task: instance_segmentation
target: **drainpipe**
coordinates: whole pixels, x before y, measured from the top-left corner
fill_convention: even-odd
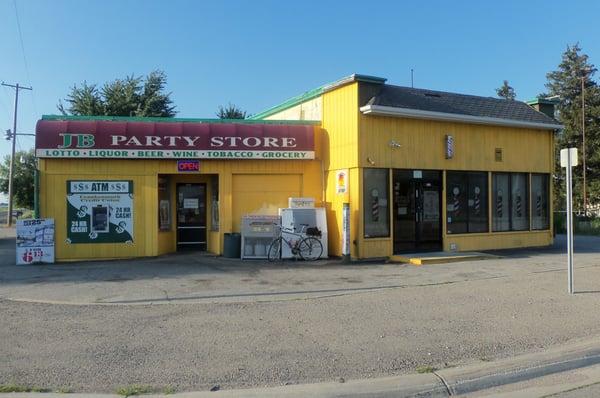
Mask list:
[[[37,167],[37,165],[34,171],[34,218],[38,219],[39,217],[40,219],[39,202],[39,171]]]

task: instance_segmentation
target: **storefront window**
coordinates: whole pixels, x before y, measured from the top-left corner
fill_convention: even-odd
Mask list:
[[[520,173],[518,174],[511,174],[511,206],[512,230],[519,231],[529,229],[529,220],[528,175],[524,173]]]
[[[448,172],[446,176],[447,214],[447,233],[452,234],[482,232],[488,232],[487,189],[487,173],[483,172]]]
[[[532,174],[531,181],[532,186],[531,189],[532,229],[537,230],[544,230],[549,229],[550,222],[549,221],[549,176],[546,174]]]
[[[170,181],[168,176],[158,176],[158,188],[159,210],[159,229],[162,231],[169,231],[171,228],[171,214],[170,185]]]
[[[215,176],[211,176],[211,231],[219,231],[219,222],[220,224],[219,217],[219,190],[218,175],[213,175]]]
[[[497,232],[502,231],[517,231],[529,229],[529,192],[528,175],[524,173],[493,173],[493,207],[492,216],[493,231]]]
[[[469,215],[468,232],[488,232],[488,175],[484,172],[479,172],[477,173],[469,173],[469,189],[468,197]]]
[[[363,200],[364,222],[364,235],[366,238],[373,237],[388,237],[390,234],[389,219],[389,192],[388,188],[389,184],[389,174],[387,169],[364,169],[363,180]]]
[[[457,172],[448,172],[446,177],[447,187],[446,191],[447,197],[447,232],[450,234],[468,233],[468,209],[467,204],[468,184],[467,173]]]
[[[510,185],[510,174],[501,174],[493,173],[493,192],[492,215],[493,213],[492,221],[493,231],[510,231],[510,203],[509,199]]]

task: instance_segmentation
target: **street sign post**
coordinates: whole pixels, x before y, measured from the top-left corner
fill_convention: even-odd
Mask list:
[[[574,291],[573,286],[573,222],[572,199],[572,168],[578,164],[577,148],[564,148],[566,149],[561,149],[560,154],[561,167],[565,167],[567,176],[566,180],[567,224],[567,260],[568,270],[568,290],[569,294],[573,294]]]

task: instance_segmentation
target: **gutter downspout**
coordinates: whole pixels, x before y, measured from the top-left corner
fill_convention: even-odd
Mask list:
[[[36,167],[34,171],[34,218],[38,219],[39,217],[40,219],[39,198],[40,191],[39,186],[39,172],[37,162],[36,163]]]

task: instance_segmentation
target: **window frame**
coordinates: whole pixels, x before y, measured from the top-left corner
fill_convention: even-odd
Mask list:
[[[446,207],[448,206],[448,194],[450,193],[450,189],[448,185],[449,174],[461,174],[466,176],[466,185],[467,189],[466,196],[467,207],[466,216],[466,232],[460,232],[454,233],[448,231],[448,214],[446,214],[446,234],[455,236],[465,234],[481,234],[490,233],[490,224],[489,210],[490,206],[489,187],[489,172],[485,171],[476,171],[470,170],[466,171],[458,170],[446,170],[445,187],[444,186],[445,191]],[[486,221],[486,227],[484,231],[470,231],[470,226],[471,210],[468,204],[471,185],[470,176],[476,174],[480,174],[485,176],[485,188],[484,193],[486,197],[486,211],[485,215]]]
[[[551,231],[551,174],[547,173],[530,173],[530,198],[529,198],[531,213],[533,213],[534,204],[533,201],[533,178],[536,176],[545,177],[546,181],[546,210],[547,224],[545,228],[535,228],[533,224],[533,214],[530,214],[530,231]]]
[[[391,192],[390,185],[390,177],[391,173],[389,168],[363,168],[362,171],[362,203],[363,235],[363,239],[370,239],[391,238],[392,234],[392,225],[390,215],[390,209],[391,203],[390,196]],[[381,234],[373,235],[367,234],[367,220],[366,213],[368,208],[366,205],[367,186],[365,183],[365,173],[367,170],[372,171],[374,170],[385,171],[386,176],[385,180],[386,194],[385,198],[387,201],[386,211],[384,216],[387,223],[387,234]],[[383,216],[381,210],[379,213],[380,217]]]
[[[491,233],[523,232],[532,231],[531,200],[531,175],[534,173],[522,172],[505,172],[502,171],[498,172],[492,172],[492,194],[490,198],[490,203],[492,203],[496,191],[494,189],[494,175],[508,175],[508,191],[510,195],[508,202],[509,226],[508,230],[494,230],[494,221],[493,221],[495,213],[496,212],[492,211],[492,228]],[[525,176],[527,197],[525,202],[527,203],[526,210],[527,208],[528,227],[524,229],[515,229],[513,222],[513,201],[512,197],[513,187],[513,176],[518,174],[521,174]]]

